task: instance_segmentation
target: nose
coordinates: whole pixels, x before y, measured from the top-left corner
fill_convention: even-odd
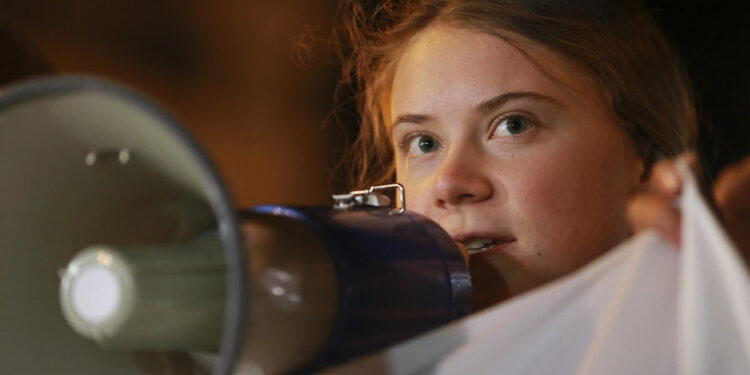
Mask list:
[[[454,150],[449,152],[438,170],[434,180],[433,192],[435,204],[441,208],[481,202],[490,199],[493,194],[493,186],[482,160],[482,156],[475,152],[468,150]]]

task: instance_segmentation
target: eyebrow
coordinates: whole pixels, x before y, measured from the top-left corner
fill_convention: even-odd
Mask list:
[[[533,92],[509,92],[497,96],[483,102],[476,106],[477,112],[484,113],[490,112],[500,107],[513,100],[525,99],[554,104],[562,107],[562,104],[555,100],[547,96]]]
[[[538,93],[521,91],[519,92],[510,92],[499,95],[485,101],[475,106],[475,111],[485,114],[494,110],[512,101],[522,99],[526,99],[553,104],[562,107],[562,104],[556,100],[547,96]],[[397,117],[392,126],[391,129],[402,123],[407,123],[422,124],[428,122],[434,118],[424,114],[402,114]]]

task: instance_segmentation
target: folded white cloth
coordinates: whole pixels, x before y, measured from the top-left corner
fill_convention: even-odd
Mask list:
[[[327,374],[604,374],[750,374],[750,278],[732,244],[702,199],[694,180],[685,167],[685,182],[679,204],[682,212],[682,250],[678,251],[655,233],[641,233],[575,273],[529,293],[378,353],[326,371]]]

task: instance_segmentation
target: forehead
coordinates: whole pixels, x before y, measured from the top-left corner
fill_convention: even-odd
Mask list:
[[[416,35],[405,48],[396,65],[391,88],[390,113],[391,121],[402,112],[432,113],[474,105],[505,92],[522,91],[532,91],[552,97],[564,104],[602,107],[602,100],[596,85],[583,69],[548,49],[527,39],[512,33],[503,33],[513,44],[497,36],[472,30],[441,25],[432,25]]]

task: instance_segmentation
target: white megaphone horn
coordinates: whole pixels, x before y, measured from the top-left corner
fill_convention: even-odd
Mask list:
[[[336,207],[263,206],[237,213],[213,165],[186,132],[169,115],[135,93],[103,80],[77,77],[52,77],[19,84],[0,93],[0,358],[0,374],[250,374],[311,372],[376,351],[470,313],[471,287],[468,270],[455,243],[438,225],[416,214],[389,206],[380,189],[404,191],[398,184],[336,196]]]

